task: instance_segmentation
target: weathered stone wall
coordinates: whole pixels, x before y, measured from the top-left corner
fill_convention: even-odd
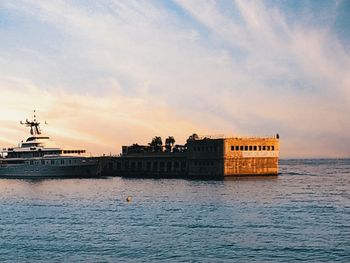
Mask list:
[[[228,138],[224,140],[224,176],[247,175],[277,175],[278,173],[279,140],[275,138]]]

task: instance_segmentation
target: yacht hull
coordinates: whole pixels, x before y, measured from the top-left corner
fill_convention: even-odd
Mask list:
[[[93,161],[85,164],[71,165],[62,165],[58,166],[44,165],[13,164],[5,166],[0,167],[0,177],[3,178],[82,178],[97,177],[101,176],[100,167],[99,163],[97,161]]]

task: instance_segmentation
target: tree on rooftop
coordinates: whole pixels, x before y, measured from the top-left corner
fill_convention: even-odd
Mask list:
[[[162,151],[162,144],[163,146],[162,140],[160,136],[156,136],[152,139],[151,143],[149,143],[150,146],[154,148],[154,150],[158,152],[158,151]]]
[[[174,146],[175,140],[173,136],[168,136],[170,137],[166,138],[165,143],[166,151],[170,152],[173,146]]]

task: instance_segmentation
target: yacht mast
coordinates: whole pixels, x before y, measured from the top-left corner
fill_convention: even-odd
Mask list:
[[[20,121],[20,124],[27,126],[25,127],[30,127],[30,134],[36,136],[36,135],[40,135],[42,133],[40,127],[40,121],[39,123],[36,119],[36,110],[34,110],[33,120],[28,120],[27,118],[25,122]],[[46,121],[45,124],[47,124]]]

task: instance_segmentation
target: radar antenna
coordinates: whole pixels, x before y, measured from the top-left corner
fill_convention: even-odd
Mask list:
[[[20,121],[21,126],[22,125],[25,125],[26,127],[30,127],[30,134],[33,135],[40,135],[42,133],[40,127],[40,121],[39,123],[36,119],[36,110],[34,110],[33,120],[29,121],[27,118],[25,122]],[[46,124],[47,124],[46,120],[45,123]]]

